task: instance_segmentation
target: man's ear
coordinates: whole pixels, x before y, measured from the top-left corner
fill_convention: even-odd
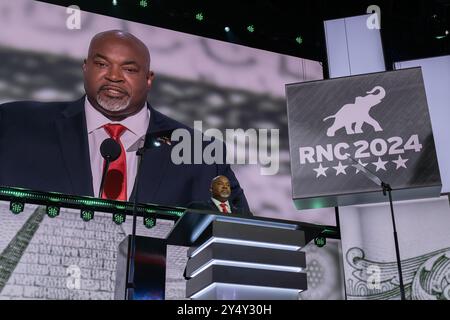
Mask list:
[[[150,90],[153,81],[155,77],[155,75],[154,71],[150,70],[149,70],[147,74],[147,86]]]
[[[83,65],[82,66],[83,72],[86,72],[86,69],[87,65],[86,67],[87,61],[85,58],[83,61]]]

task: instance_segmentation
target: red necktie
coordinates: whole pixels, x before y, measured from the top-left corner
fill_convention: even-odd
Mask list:
[[[115,140],[121,147],[121,153],[118,159],[110,163],[105,179],[103,192],[102,194],[102,198],[116,200],[127,201],[127,184],[126,155],[124,147],[120,140],[120,136],[124,133],[127,128],[119,124],[107,124],[103,126],[105,130],[111,138]]]
[[[227,207],[226,203],[221,203],[219,204],[221,208],[223,213],[228,213]]]

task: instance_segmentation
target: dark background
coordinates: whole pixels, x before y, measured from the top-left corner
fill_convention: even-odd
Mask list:
[[[450,54],[450,48],[450,29],[450,0],[422,0],[418,1],[396,0],[347,0],[343,1],[329,0],[308,0],[298,1],[276,0],[230,0],[226,1],[198,0],[117,0],[115,7],[112,0],[81,1],[73,0],[45,1],[46,2],[66,6],[77,4],[84,10],[192,34],[241,44],[247,46],[324,62],[324,72],[327,73],[325,39],[322,21],[366,14],[369,5],[378,5],[381,10],[381,32],[387,70],[391,69],[393,61],[401,61]],[[196,14],[201,12],[204,18],[201,22],[195,19]],[[254,33],[246,31],[249,24],[254,26]],[[300,45],[295,40],[300,35],[303,41]],[[223,30],[226,25],[232,30],[227,33]],[[140,6],[141,1],[147,3],[146,7]]]

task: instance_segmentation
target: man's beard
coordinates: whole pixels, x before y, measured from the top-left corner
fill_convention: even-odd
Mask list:
[[[227,198],[232,194],[229,192],[221,192],[220,195],[222,198]]]
[[[125,97],[121,99],[115,98],[110,98],[106,97],[99,92],[97,95],[97,103],[104,109],[114,112],[121,111],[125,109],[129,106],[131,100],[131,96],[125,96]]]

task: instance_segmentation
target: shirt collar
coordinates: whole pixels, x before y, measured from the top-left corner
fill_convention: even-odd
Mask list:
[[[227,208],[231,209],[230,205],[229,204],[228,200],[224,202],[222,202],[212,197],[211,199],[216,206],[220,207],[220,206],[221,203],[225,203],[227,206]]]
[[[89,134],[98,129],[109,123],[119,123],[127,128],[130,132],[139,137],[145,136],[149,125],[150,119],[150,110],[147,105],[147,102],[145,105],[138,113],[128,117],[121,121],[112,121],[106,117],[92,106],[88,100],[86,95],[85,102],[85,111],[87,128],[88,134]]]

